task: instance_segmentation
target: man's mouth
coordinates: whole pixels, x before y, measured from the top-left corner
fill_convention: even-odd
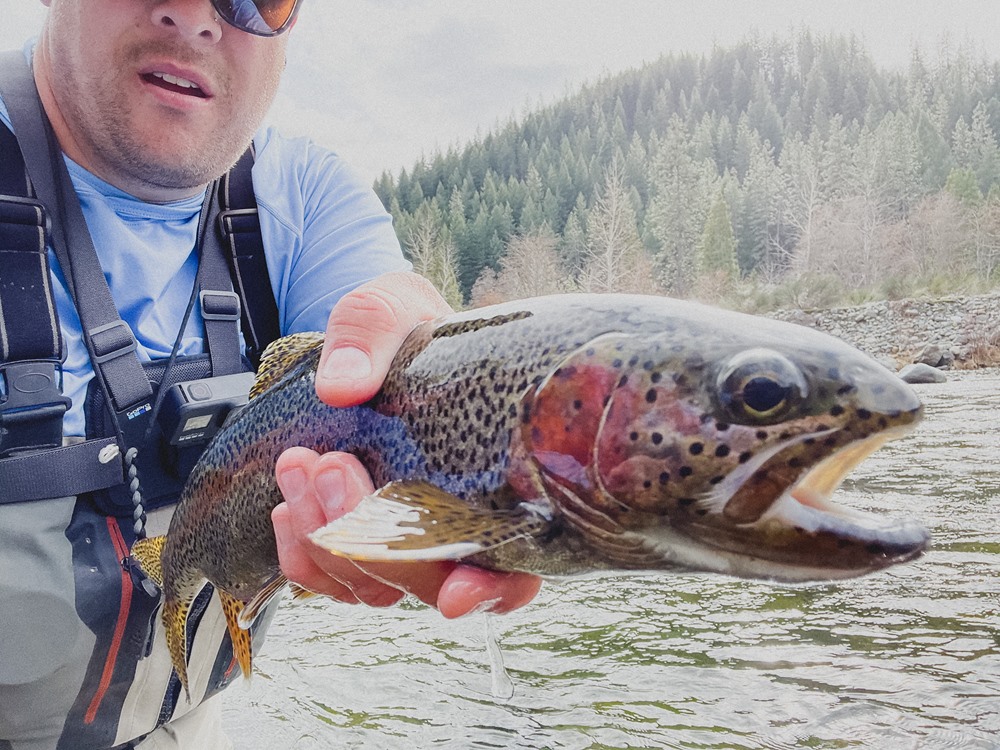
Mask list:
[[[158,71],[154,71],[141,76],[143,80],[150,84],[179,94],[191,96],[199,98],[208,98],[209,95],[197,84],[187,79],[167,73]]]

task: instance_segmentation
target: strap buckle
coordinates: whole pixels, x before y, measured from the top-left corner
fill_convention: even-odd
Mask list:
[[[71,399],[61,393],[61,366],[50,360],[30,360],[0,364],[0,377],[3,387],[3,397],[0,401],[0,457],[23,451],[55,448],[62,445],[63,429],[63,417],[71,404]]]
[[[255,208],[230,209],[220,211],[217,218],[219,229],[223,236],[230,237],[235,234],[259,232],[259,210]]]
[[[137,343],[130,327],[123,320],[119,320],[90,329],[86,332],[92,343],[95,359],[94,365],[99,365],[130,353],[137,349]]]
[[[48,237],[51,232],[51,222],[44,205],[38,199],[14,195],[4,194],[0,196],[0,222],[28,226],[34,226],[44,230],[44,236]]]
[[[227,291],[204,290],[199,293],[202,318],[207,321],[228,321],[235,322],[241,319],[241,309],[240,298],[236,293]]]

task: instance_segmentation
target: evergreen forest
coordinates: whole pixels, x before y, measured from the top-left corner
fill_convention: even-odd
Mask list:
[[[752,38],[706,55],[670,54],[653,63],[591,83],[573,95],[520,116],[468,144],[427,157],[396,175],[384,173],[374,187],[395,220],[397,233],[416,269],[431,278],[456,306],[571,290],[664,293],[758,311],[779,306],[811,307],[924,294],[986,291],[1000,284],[1000,63],[942,46],[932,57],[914,48],[907,70],[880,69],[857,38],[803,32],[784,38]]]

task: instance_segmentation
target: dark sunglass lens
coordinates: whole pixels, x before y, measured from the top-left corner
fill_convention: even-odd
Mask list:
[[[296,0],[213,0],[213,5],[224,20],[235,27],[253,34],[264,35],[271,35],[283,28],[287,24],[296,5]]]
[[[265,21],[272,30],[277,30],[283,27],[288,21],[294,9],[296,4],[295,0],[253,0],[259,14]]]

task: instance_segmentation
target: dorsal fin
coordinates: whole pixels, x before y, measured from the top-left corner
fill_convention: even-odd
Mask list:
[[[278,339],[269,344],[262,355],[255,382],[250,392],[251,400],[276,383],[306,356],[323,345],[324,337],[323,332],[303,332],[288,335]]]

